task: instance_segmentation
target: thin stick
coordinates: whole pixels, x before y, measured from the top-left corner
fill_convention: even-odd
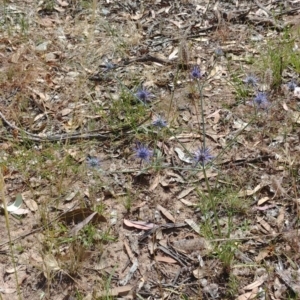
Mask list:
[[[15,258],[14,255],[13,247],[10,230],[9,217],[7,207],[7,203],[5,197],[5,184],[4,179],[1,168],[0,170],[0,196],[3,203],[5,218],[6,225],[9,241],[9,246],[12,260],[14,271],[16,283],[16,286],[19,300],[22,300],[20,287],[18,283],[19,282],[18,277],[17,271]]]

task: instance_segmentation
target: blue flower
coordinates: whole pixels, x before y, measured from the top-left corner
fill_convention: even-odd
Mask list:
[[[266,109],[269,105],[269,103],[267,99],[266,93],[262,92],[258,92],[258,93],[254,99],[254,104],[261,108]]]
[[[291,81],[287,83],[287,86],[290,92],[291,90],[293,92],[297,86],[297,84],[293,81]]]
[[[257,78],[253,75],[248,75],[244,80],[244,82],[246,85],[254,87],[257,86],[258,82]]]
[[[198,65],[194,66],[191,72],[191,75],[192,79],[200,79],[202,76],[202,74],[198,66],[196,66]]]
[[[144,145],[139,142],[137,142],[136,148],[134,148],[135,153],[136,157],[136,158],[141,160],[141,162],[144,161],[149,162],[150,158],[153,154],[153,151],[149,150],[149,148],[148,147]]]
[[[100,166],[100,161],[97,157],[91,156],[88,155],[86,161],[89,167],[94,168],[99,168]]]
[[[215,48],[215,55],[218,56],[223,56],[224,54],[223,50],[221,48],[217,48],[216,50]]]
[[[160,128],[163,128],[167,126],[167,122],[163,117],[159,116],[157,116],[152,123],[152,125]]]
[[[105,64],[105,72],[107,72],[115,68],[115,65],[111,62],[107,60],[106,60],[104,64]]]
[[[215,157],[211,155],[211,150],[208,148],[201,148],[199,147],[194,153],[194,160],[197,166],[198,162],[199,163],[203,166],[207,163],[209,163]]]
[[[136,93],[136,97],[142,102],[145,104],[146,103],[150,101],[150,98],[152,98],[155,96],[146,90],[148,89],[141,87],[143,88],[139,88]]]

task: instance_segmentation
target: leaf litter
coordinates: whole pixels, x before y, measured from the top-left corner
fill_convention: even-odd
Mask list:
[[[1,167],[5,181],[5,196],[12,204],[9,208],[11,214],[20,214],[10,221],[15,254],[19,261],[17,270],[23,298],[39,299],[45,292],[50,299],[68,297],[95,298],[111,296],[146,299],[168,298],[249,299],[261,296],[277,299],[299,295],[299,239],[297,217],[299,213],[298,180],[299,143],[297,103],[299,88],[290,89],[288,83],[297,65],[281,66],[280,81],[286,82],[280,91],[271,87],[276,75],[259,68],[256,63],[270,39],[278,37],[298,11],[296,0],[288,4],[284,12],[279,5],[262,1],[212,4],[208,0],[198,4],[190,1],[143,3],[100,1],[90,6],[84,1],[42,1],[37,4],[27,0],[26,5],[14,1],[5,7],[8,23],[3,22],[1,80]],[[203,93],[206,145],[216,157],[206,171],[194,168],[193,151],[203,144],[198,94],[193,87],[194,79],[206,80]],[[10,265],[7,269],[8,237],[3,214],[1,214],[0,243],[0,263],[4,270],[13,270]],[[1,295],[17,293],[13,273],[7,272],[5,285],[0,289]],[[254,72],[264,81],[257,84],[258,90],[243,86],[243,77]],[[266,93],[270,108],[252,105],[259,93]],[[153,131],[150,119],[163,113],[164,126]],[[136,160],[133,150],[139,141],[143,147]],[[213,190],[213,199],[205,184],[207,179]],[[221,237],[217,231],[216,217],[221,224]],[[135,103],[138,95],[146,103]],[[199,67],[192,78],[188,74]],[[252,118],[254,108],[257,118]]]

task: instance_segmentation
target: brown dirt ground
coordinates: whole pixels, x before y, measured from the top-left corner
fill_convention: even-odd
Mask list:
[[[0,144],[0,162],[4,176],[6,198],[10,203],[21,192],[27,213],[17,218],[10,214],[9,223],[18,276],[17,286],[4,214],[0,214],[0,294],[3,299],[18,299],[16,286],[20,287],[22,299],[298,299],[300,293],[298,216],[299,212],[299,105],[293,93],[283,90],[284,83],[299,76],[288,65],[282,72],[282,85],[266,87],[271,106],[268,111],[260,110],[255,115],[251,90],[243,98],[237,89],[247,74],[254,74],[259,78],[265,77],[263,56],[270,40],[279,40],[284,34],[283,28],[290,24],[296,33],[297,1],[284,1],[285,7],[274,1],[229,1],[222,3],[211,1],[90,1],[68,0],[22,1],[6,1],[1,8],[1,88],[0,111],[14,128],[2,120]],[[206,143],[216,158],[207,173],[212,201],[202,170],[193,168],[189,156],[203,141],[198,89],[190,77],[190,70],[198,64],[202,72],[204,111],[206,127]],[[119,104],[123,90],[135,91],[142,83],[156,96],[148,107],[142,107],[133,102],[129,109]],[[138,139],[156,151],[152,163],[141,167],[132,150]],[[31,136],[74,134],[101,133],[100,139],[82,138],[52,142],[32,141]],[[153,132],[151,121],[154,114],[162,114],[168,120],[168,129]],[[80,230],[74,239],[69,231],[81,225],[93,211],[97,211],[90,223],[89,231]],[[86,163],[86,155],[97,156],[100,160],[100,168],[89,168]],[[115,69],[105,71],[106,60],[116,65]],[[286,12],[275,19],[265,9],[275,13]],[[215,49],[222,49],[224,55],[216,56]],[[215,216],[221,225],[219,233]],[[73,216],[77,209],[78,219]]]

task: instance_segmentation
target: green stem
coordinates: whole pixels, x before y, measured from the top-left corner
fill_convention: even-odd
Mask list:
[[[217,211],[215,202],[213,198],[209,182],[207,176],[206,171],[204,165],[203,167],[203,172],[205,179],[206,186],[208,191],[210,202],[211,203],[214,215],[215,223],[216,221],[219,236],[221,237],[221,229],[219,221],[217,214]]]
[[[204,113],[203,96],[203,91],[202,93],[204,85],[204,83],[201,87],[198,79],[197,82],[197,83],[200,94],[200,107],[201,111],[202,125],[203,142],[203,149],[205,149],[205,145],[206,145],[205,141],[206,137],[206,131],[205,126]]]

